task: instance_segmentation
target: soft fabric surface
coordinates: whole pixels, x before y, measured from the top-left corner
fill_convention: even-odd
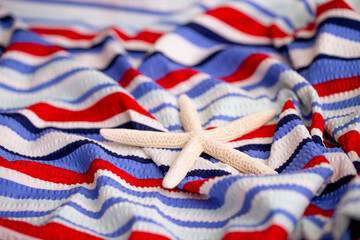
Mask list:
[[[197,1],[137,0],[112,1],[78,0],[2,0],[0,15],[0,239],[7,239],[129,239],[287,239],[350,239],[359,237],[360,205],[360,61],[360,2],[356,0],[254,0],[234,1],[212,0]],[[189,96],[196,106],[203,129],[216,128],[255,112],[272,108],[276,109],[276,117],[266,125],[227,144],[232,147],[262,161],[279,174],[268,176],[246,175],[206,154],[201,154],[183,181],[173,190],[162,188],[162,179],[180,150],[132,147],[105,140],[99,133],[100,128],[119,128],[171,132],[183,132],[179,116],[178,97],[182,94]]]

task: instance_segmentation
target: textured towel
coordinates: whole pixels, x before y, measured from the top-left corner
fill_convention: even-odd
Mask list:
[[[90,0],[2,0],[0,10],[0,239],[242,239],[350,239],[359,237],[360,211],[360,48],[360,2],[356,0],[250,0],[236,1],[214,0],[195,1],[147,0],[102,1]],[[161,182],[180,149],[144,148],[128,146],[105,140],[99,133],[100,128],[121,128],[169,132],[184,132],[179,116],[178,97],[182,94],[189,96],[197,107],[203,129],[216,128],[255,112],[272,108],[276,109],[276,117],[261,128],[232,141],[228,145],[257,159],[277,171],[277,175],[260,176],[243,174],[203,152],[182,182],[173,190],[163,188]]]

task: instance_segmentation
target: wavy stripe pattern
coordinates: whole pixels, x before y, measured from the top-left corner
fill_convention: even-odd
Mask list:
[[[356,1],[334,0],[317,1],[303,0],[239,1],[225,0],[200,2],[193,0],[178,1],[154,0],[126,1],[20,0],[3,0],[0,9],[0,238],[11,239],[246,239],[359,239],[357,227],[360,221],[360,66],[360,7]],[[212,129],[252,113],[270,108],[277,109],[276,117],[264,126],[227,144],[232,147],[262,161],[279,173],[273,176],[244,175],[206,154],[201,154],[181,183],[173,190],[162,188],[161,181],[180,150],[131,147],[107,141],[99,133],[100,128],[119,128],[171,132],[183,132],[177,101],[180,94],[187,94],[196,105],[203,128]]]

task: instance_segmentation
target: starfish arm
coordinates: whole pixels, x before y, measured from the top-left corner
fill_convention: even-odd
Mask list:
[[[101,129],[100,134],[106,139],[110,140],[124,144],[134,146],[146,147],[165,148],[181,148],[185,146],[190,137],[187,133],[169,133],[150,131],[133,130],[125,129]]]
[[[267,174],[276,174],[278,173],[260,161],[251,157],[224,144],[217,141],[206,139],[203,144],[204,148],[204,152],[233,167],[241,172],[245,173],[262,174],[260,175]]]
[[[202,130],[202,128],[198,113],[196,107],[193,103],[189,97],[184,94],[182,94],[179,98],[178,105],[179,103],[180,113],[180,117],[183,127],[184,128],[186,132],[191,131],[198,130]]]
[[[224,126],[219,127],[215,129],[209,130],[207,132],[208,135],[218,141],[223,142],[228,142],[246,134],[253,131],[257,129],[274,118],[276,113],[274,109],[267,110],[252,114],[232,122]]]
[[[202,143],[198,136],[194,136],[196,137],[191,138],[189,142],[185,146],[171,165],[169,170],[164,178],[162,183],[163,187],[170,189],[175,188],[182,180],[186,175],[193,165],[203,150]]]

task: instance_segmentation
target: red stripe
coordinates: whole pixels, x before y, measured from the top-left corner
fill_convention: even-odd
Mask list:
[[[331,217],[333,215],[334,211],[335,210],[324,210],[312,204],[310,204],[306,209],[303,215],[305,216],[322,215],[326,217]]]
[[[201,186],[211,178],[206,178],[208,179],[204,179],[192,181],[186,183],[183,187],[183,189],[191,192],[199,193]]]
[[[97,34],[87,34],[79,33],[75,31],[67,29],[53,28],[55,29],[41,28],[31,28],[29,29],[39,34],[48,35],[57,35],[65,37],[69,39],[78,40],[90,40],[97,36],[95,35]]]
[[[243,61],[240,66],[235,72],[228,76],[221,78],[224,80],[231,83],[241,81],[248,78],[253,75],[257,68],[260,64],[261,62],[270,57],[270,56],[263,54],[252,54]]]
[[[221,7],[210,11],[206,13],[220,20],[236,29],[248,34],[255,36],[264,36],[270,38],[283,38],[289,35],[285,33],[279,28],[273,24],[269,26],[265,26],[261,23],[253,19],[247,15],[241,12],[230,7]]]
[[[356,76],[354,77],[338,79],[333,80],[318,84],[313,85],[313,86],[318,93],[319,96],[327,96],[333,94],[349,91],[360,88],[360,76]]]
[[[192,69],[187,68],[185,69],[184,69],[173,71],[161,78],[156,81],[159,85],[166,89],[169,89],[175,86],[180,83],[184,82],[193,76],[198,73],[198,72]]]
[[[46,46],[33,43],[28,43],[24,42],[22,43],[14,43],[8,46],[5,50],[5,52],[13,51],[17,51],[27,53],[36,56],[47,56],[55,53],[56,52],[65,50],[63,48],[56,46]]]
[[[264,125],[261,127],[249,133],[242,136],[241,137],[231,141],[232,142],[248,139],[259,138],[273,137],[276,129],[276,124],[271,124],[273,125]]]
[[[130,236],[129,239],[130,240],[168,240],[171,239],[165,236],[153,233],[146,232],[140,231],[133,231]]]
[[[315,112],[312,114],[312,118],[311,129],[316,128],[320,130],[322,133],[324,130],[324,121],[323,116],[319,113]]]
[[[139,75],[141,74],[137,70],[133,68],[129,68],[123,75],[119,82],[122,87],[125,88],[129,85],[132,80]]]
[[[74,111],[55,107],[46,103],[39,103],[26,108],[32,111],[40,118],[46,121],[62,122],[71,121],[79,121],[96,122],[103,121],[112,117],[127,110],[133,110],[148,117],[155,119],[155,118],[134,101],[134,99],[123,93],[116,92],[109,95],[105,97],[96,103],[92,106],[86,109],[78,111]]]
[[[142,31],[132,38],[132,40],[138,40],[147,42],[151,43],[155,43],[159,37],[160,38],[162,35],[162,33],[158,33],[147,31]]]
[[[360,134],[359,132],[355,130],[352,130],[344,134],[338,138],[338,141],[343,149],[348,153],[351,151],[355,151],[360,157]]]
[[[283,107],[281,112],[283,112],[289,109],[293,109],[296,110],[296,109],[291,99],[290,99],[286,101]]]
[[[312,168],[321,164],[321,163],[325,163],[330,164],[328,160],[323,156],[319,155],[320,156],[316,156],[311,159],[302,169],[305,169]]]
[[[102,239],[84,232],[73,229],[61,224],[54,222],[47,223],[41,226],[35,226],[26,222],[0,218],[0,225],[13,230],[24,234],[42,239],[76,239],[93,240],[97,240]]]
[[[285,229],[278,225],[273,225],[268,228],[262,231],[244,232],[230,232],[226,234],[223,238],[223,240],[243,239],[252,240],[262,240],[274,239],[278,240],[287,239],[287,235],[288,235]]]
[[[125,41],[132,40],[137,40],[146,42],[153,43],[160,37],[162,36],[162,33],[158,33],[154,32],[146,31],[139,32],[137,35],[133,36],[129,36],[118,29],[119,28],[113,27],[114,28],[110,28],[115,31],[119,37]]]
[[[37,27],[30,28],[30,30],[42,35],[52,35],[61,36],[69,39],[76,40],[90,40],[98,36],[104,32],[105,31],[102,31],[91,34],[80,33],[76,31],[68,29],[63,28],[59,28],[53,29]],[[123,40],[126,41],[133,40],[144,41],[150,43],[155,43],[158,38],[162,36],[162,33],[153,32],[147,31],[143,31],[133,36],[130,36],[124,33],[116,27],[112,27],[111,30],[115,31],[118,36]]]
[[[348,9],[352,10],[352,8],[346,3],[342,0],[334,0],[329,2],[328,2],[324,4],[318,6],[317,9],[316,16],[318,16],[322,14],[327,11],[334,9]]]

